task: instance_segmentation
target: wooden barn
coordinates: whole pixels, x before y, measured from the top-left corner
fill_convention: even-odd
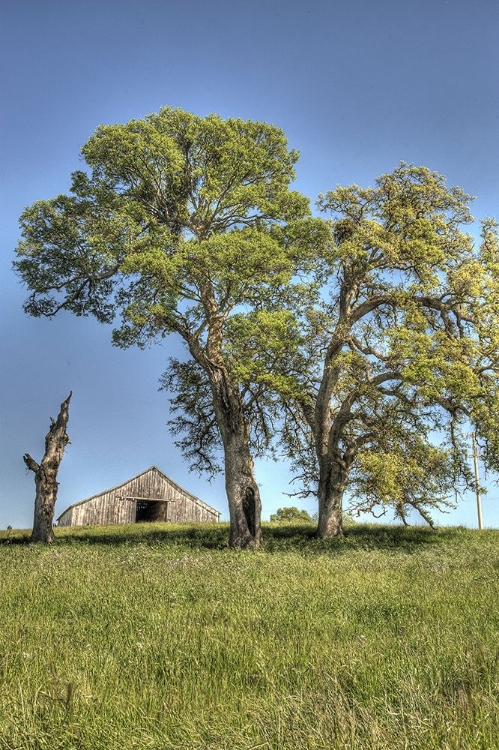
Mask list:
[[[177,523],[186,522],[218,522],[221,514],[216,510],[182,488],[154,466],[122,484],[74,504],[62,513],[57,520],[59,526],[73,526],[127,524],[146,521],[165,521]]]

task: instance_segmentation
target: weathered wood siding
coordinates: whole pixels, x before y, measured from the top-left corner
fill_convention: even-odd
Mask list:
[[[135,523],[137,516],[137,504],[146,501],[155,519],[173,522],[209,522],[218,521],[220,516],[219,512],[182,488],[155,467],[150,469],[122,484],[69,507],[58,519],[58,526],[106,525]],[[162,501],[158,505],[150,501]]]

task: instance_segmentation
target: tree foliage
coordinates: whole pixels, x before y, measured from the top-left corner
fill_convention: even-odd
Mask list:
[[[295,506],[278,508],[275,514],[270,515],[270,522],[283,523],[297,521],[303,521],[312,522],[313,519],[307,511],[303,509],[299,509]]]
[[[311,218],[308,200],[290,188],[297,156],[278,127],[211,115],[205,118],[165,107],[160,112],[126,124],[99,127],[82,150],[89,170],[73,173],[70,194],[35,203],[21,215],[22,236],[15,268],[32,293],[24,306],[28,314],[51,316],[63,309],[114,324],[113,341],[118,346],[144,345],[175,332],[185,341],[186,359],[172,359],[161,382],[172,394],[172,430],[193,468],[212,473],[224,469],[231,521],[231,544],[257,547],[261,542],[259,489],[253,474],[253,458],[283,449],[294,466],[306,492],[318,493],[319,535],[342,534],[343,497],[346,492],[355,510],[382,514],[390,507],[405,523],[413,508],[431,523],[431,509],[448,505],[455,491],[470,486],[466,433],[473,427],[483,444],[485,465],[498,470],[499,266],[498,226],[494,220],[484,220],[480,244],[465,229],[472,221],[468,195],[425,167],[403,164],[376,179],[374,187],[340,186],[320,196],[318,206],[325,218]]]
[[[310,218],[308,200],[289,188],[297,158],[279,129],[268,124],[209,116],[205,118],[165,107],[159,113],[122,125],[100,126],[81,151],[91,171],[73,173],[71,194],[36,203],[21,215],[22,236],[15,268],[32,292],[24,308],[32,315],[54,315],[63,308],[77,315],[93,315],[103,323],[118,322],[112,336],[116,346],[145,345],[172,332],[181,335],[195,367],[173,365],[172,376],[179,376],[181,392],[192,377],[205,391],[197,411],[210,404],[224,455],[224,466],[231,519],[231,544],[256,547],[260,542],[260,501],[249,447],[250,433],[237,374],[227,359],[224,341],[231,316],[264,311],[270,321],[279,311],[276,299],[282,289],[292,289],[292,278],[303,263],[320,222]]]
[[[318,482],[320,535],[340,534],[343,495],[347,491],[355,508],[382,513],[391,506],[404,521],[413,507],[431,523],[431,509],[447,506],[456,489],[470,486],[466,435],[471,423],[488,444],[485,459],[489,466],[497,469],[497,383],[499,342],[496,323],[498,309],[497,226],[486,220],[480,248],[462,228],[471,222],[468,196],[459,188],[448,188],[442,176],[425,168],[401,164],[393,173],[380,176],[374,188],[340,187],[320,197],[319,208],[329,215],[330,241],[328,251],[318,262],[318,273],[323,283],[321,299],[308,313],[308,339],[321,354],[310,362],[316,383],[311,387],[311,371],[295,374],[303,386],[300,397],[292,402],[284,435],[288,453],[302,470],[304,482]]]

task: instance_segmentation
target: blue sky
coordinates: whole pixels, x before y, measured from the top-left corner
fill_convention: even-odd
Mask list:
[[[204,115],[210,113],[271,122],[283,128],[292,147],[300,151],[296,187],[315,201],[317,194],[341,184],[371,184],[377,175],[392,170],[400,160],[431,167],[476,197],[475,216],[499,215],[499,6],[496,0],[325,0],[307,3],[290,0],[255,0],[248,4],[232,0],[85,0],[3,0],[0,11],[1,102],[0,137],[1,196],[0,291],[1,381],[0,526],[30,527],[35,486],[21,459],[26,451],[39,461],[50,420],[71,388],[74,392],[68,430],[71,442],[61,466],[57,516],[68,505],[122,481],[154,464],[228,517],[222,479],[209,484],[187,470],[167,431],[168,399],[157,387],[170,355],[182,350],[175,338],[144,352],[112,348],[109,329],[90,319],[77,319],[65,314],[52,321],[29,319],[21,310],[26,293],[10,269],[19,235],[18,218],[25,206],[68,190],[71,171],[82,167],[78,151],[99,124],[125,122],[170,105]],[[313,512],[315,504],[285,497],[289,477],[285,465],[257,464],[265,518],[280,505],[299,504]],[[442,518],[443,523],[476,525],[475,499],[469,497],[455,512]],[[499,526],[499,488],[492,486],[483,501],[485,525]]]

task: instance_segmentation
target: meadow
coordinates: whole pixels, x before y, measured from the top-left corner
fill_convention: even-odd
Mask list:
[[[226,549],[227,525],[179,526],[156,524],[94,529],[56,529],[56,541],[51,547],[27,544],[22,532],[0,532],[0,750],[326,750],[439,749],[497,750],[499,733],[499,531],[352,525],[341,540],[314,540],[311,525],[264,525],[265,549],[254,553]]]

